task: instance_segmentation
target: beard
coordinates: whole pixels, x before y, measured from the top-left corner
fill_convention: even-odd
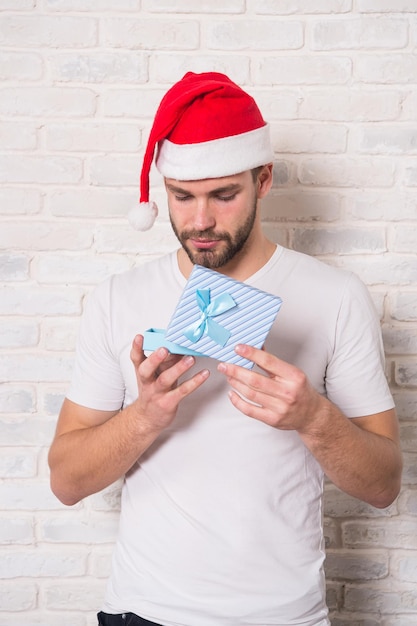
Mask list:
[[[212,229],[183,231],[179,232],[170,214],[171,225],[176,236],[191,262],[210,269],[217,269],[222,267],[232,260],[236,255],[242,251],[251,233],[255,221],[257,208],[255,199],[252,209],[250,213],[243,224],[241,224],[233,235],[228,232],[218,232]],[[221,246],[221,250],[207,250],[201,249],[197,251],[189,248],[188,239],[197,239],[214,240],[218,241]]]

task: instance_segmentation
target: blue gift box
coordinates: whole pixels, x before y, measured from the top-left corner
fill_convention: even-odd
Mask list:
[[[207,356],[218,360],[237,364],[249,368],[253,368],[253,362],[243,358],[235,353],[234,348],[238,343],[245,343],[261,349],[283,301],[278,297],[226,276],[210,269],[195,265],[166,330],[150,329],[145,333],[145,349],[154,349],[160,345],[164,345],[173,353]]]

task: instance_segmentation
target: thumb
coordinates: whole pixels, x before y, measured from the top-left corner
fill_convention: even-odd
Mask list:
[[[140,365],[146,358],[143,349],[143,339],[144,339],[142,335],[136,335],[133,341],[131,350],[130,355],[131,360],[136,370]]]

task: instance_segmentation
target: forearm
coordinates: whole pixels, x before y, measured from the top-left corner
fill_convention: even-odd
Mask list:
[[[151,428],[139,421],[133,404],[99,425],[67,431],[56,436],[49,453],[49,462],[51,473],[51,489],[64,504],[72,505],[84,498],[103,489],[117,480],[125,474],[158,436],[160,431]]]
[[[399,493],[402,468],[402,458],[396,433],[370,432],[367,428],[367,417],[353,420],[347,418],[332,404],[323,398],[319,404],[319,408],[314,420],[308,424],[307,429],[298,431],[302,440],[318,461],[329,479],[343,491],[376,507],[383,508],[389,505]],[[373,426],[380,415],[381,425],[384,421],[384,412],[371,417]]]

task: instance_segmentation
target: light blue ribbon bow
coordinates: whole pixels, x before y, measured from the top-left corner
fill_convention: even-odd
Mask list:
[[[192,342],[197,342],[205,333],[214,341],[223,347],[227,342],[232,333],[212,319],[214,317],[224,313],[237,305],[230,294],[226,293],[220,295],[216,297],[211,302],[210,293],[210,289],[201,290],[197,289],[196,294],[197,303],[202,313],[200,319],[184,331],[184,335]]]

